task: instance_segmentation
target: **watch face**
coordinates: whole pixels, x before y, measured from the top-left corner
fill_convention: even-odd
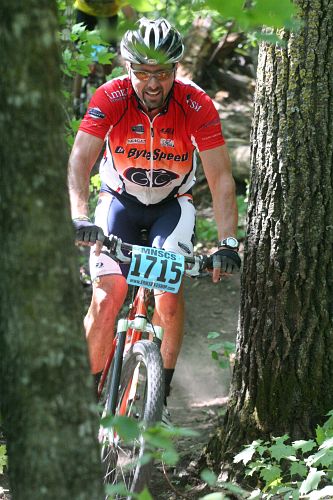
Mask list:
[[[221,241],[222,245],[223,245],[227,246],[231,248],[238,248],[239,244],[238,240],[236,238],[232,237],[229,237]]]

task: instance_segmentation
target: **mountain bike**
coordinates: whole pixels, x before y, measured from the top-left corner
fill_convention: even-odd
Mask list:
[[[154,460],[141,460],[147,448],[143,431],[161,420],[164,401],[164,385],[163,364],[160,352],[160,347],[163,336],[163,327],[151,323],[152,314],[149,310],[152,293],[154,289],[177,293],[184,274],[194,277],[200,275],[208,266],[209,258],[205,256],[186,257],[172,252],[154,248],[124,243],[118,238],[111,236],[103,241],[112,256],[117,262],[130,264],[127,283],[134,286],[133,299],[126,318],[119,319],[111,351],[101,377],[97,393],[104,404],[103,417],[116,416],[125,416],[130,417],[140,424],[140,435],[130,444],[123,442],[114,427],[101,427],[99,435],[102,462],[104,467],[104,484],[115,484],[123,481],[129,494],[117,498],[132,498],[131,494],[141,492],[149,483]]]

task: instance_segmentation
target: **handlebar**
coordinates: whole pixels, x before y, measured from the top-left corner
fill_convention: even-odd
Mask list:
[[[131,263],[131,257],[123,253],[124,251],[131,253],[134,245],[124,242],[118,237],[111,235],[108,237],[106,236],[103,243],[105,247],[107,247],[113,259],[120,263],[127,264]],[[211,269],[213,266],[211,257],[204,255],[197,255],[195,256],[184,256],[186,266],[185,273],[188,276],[193,277],[197,277],[201,275],[207,268]]]

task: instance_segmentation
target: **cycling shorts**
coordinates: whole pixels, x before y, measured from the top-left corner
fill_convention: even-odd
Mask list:
[[[191,194],[189,193],[169,200],[164,203],[151,205],[145,205],[114,192],[101,191],[95,213],[95,224],[102,228],[106,235],[112,234],[121,238],[124,242],[169,250],[187,256],[193,255],[193,251],[195,224],[195,210]],[[129,266],[125,264],[117,264],[104,250],[97,258],[93,246],[90,256],[90,272],[92,280],[104,275],[120,274],[127,276]],[[142,243],[142,230],[147,232],[148,242]]]

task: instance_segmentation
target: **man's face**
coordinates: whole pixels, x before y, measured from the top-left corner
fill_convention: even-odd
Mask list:
[[[128,65],[128,70],[133,87],[137,95],[149,111],[162,107],[172,87],[174,81],[176,68],[174,64],[162,65],[141,65],[132,63],[131,65]]]

